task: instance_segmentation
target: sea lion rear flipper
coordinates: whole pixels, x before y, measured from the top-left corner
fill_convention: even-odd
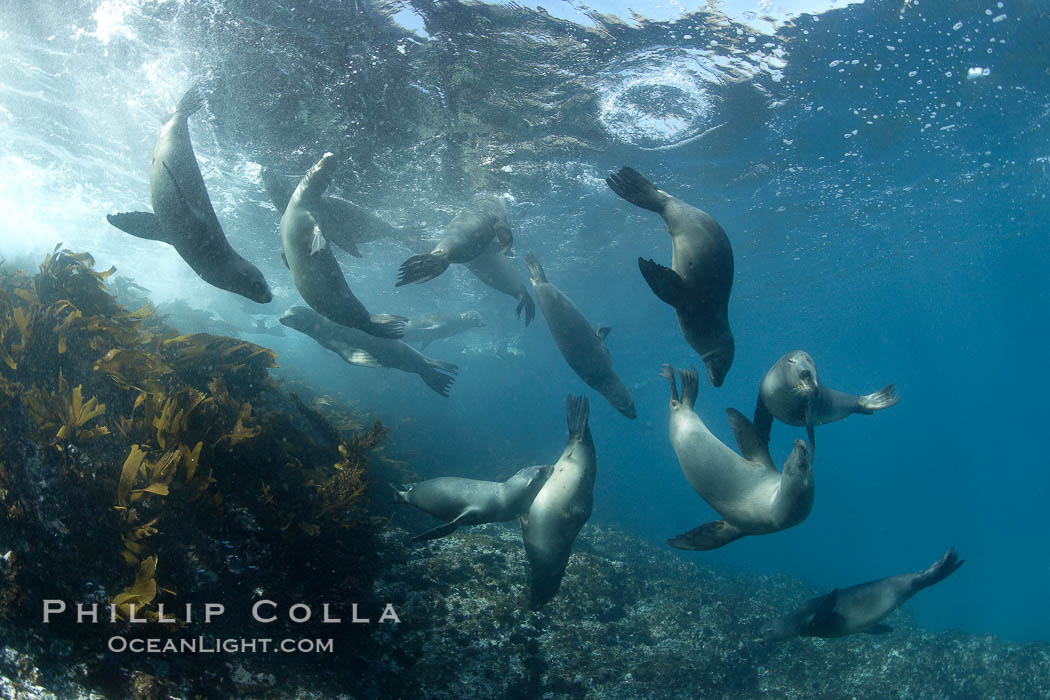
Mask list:
[[[444,537],[450,534],[456,530],[458,526],[456,522],[452,521],[419,534],[412,537],[412,542],[420,542]]]
[[[567,424],[570,435],[570,439],[580,437],[588,430],[589,402],[587,397],[569,394],[566,398],[566,410]]]
[[[535,317],[535,304],[530,295],[523,291],[516,310],[516,318],[520,318],[523,308],[525,312],[525,326],[527,327]]]
[[[887,625],[883,624],[877,624],[863,631],[865,634],[878,635],[888,633],[893,631],[893,628]]]
[[[776,470],[769,451],[768,440],[763,441],[752,423],[736,409],[726,408],[730,424],[742,455],[749,461]]]
[[[395,484],[391,482],[387,482],[388,485],[392,492],[393,499],[393,503],[404,504],[408,504],[407,494],[411,489],[411,485],[408,486]]]
[[[925,570],[915,576],[915,590],[917,591],[940,582],[961,567],[965,560],[959,560],[958,555],[954,547],[951,547],[940,559]]]
[[[598,325],[595,329],[596,334],[603,343],[612,330],[610,327]]]
[[[661,213],[669,196],[664,192],[660,190],[650,181],[632,168],[626,166],[621,168],[619,172],[606,178],[606,184],[620,197],[642,208]]]
[[[676,308],[687,306],[689,302],[689,296],[684,281],[678,273],[671,269],[657,263],[651,259],[647,260],[639,257],[638,262],[639,269],[646,281],[656,296],[666,303]]]
[[[430,358],[427,358],[427,364],[441,371],[453,374],[458,373],[458,366],[455,364]]]
[[[773,420],[773,416],[764,403],[760,395],[757,400],[754,415],[753,424],[759,438],[768,445],[770,439]]]
[[[404,333],[404,326],[408,319],[401,316],[386,314],[371,314],[367,324],[360,326],[360,329],[376,337],[387,339],[400,339]]]
[[[449,394],[449,389],[455,378],[449,374],[444,374],[435,367],[429,366],[422,372],[420,372],[420,376],[427,386],[440,395],[446,398]],[[450,365],[453,367],[452,372],[455,372],[455,365]],[[450,363],[439,363],[442,365],[447,365]]]
[[[182,97],[176,109],[176,113],[181,115],[187,117],[195,113],[201,109],[203,105],[203,95],[199,84],[193,84]]]
[[[666,540],[671,547],[680,549],[698,551],[707,551],[721,547],[745,535],[739,528],[727,523],[723,520],[706,523],[688,532]]]
[[[127,212],[115,214],[109,214],[105,217],[109,223],[125,232],[142,239],[170,243],[164,229],[156,215],[150,212]]]

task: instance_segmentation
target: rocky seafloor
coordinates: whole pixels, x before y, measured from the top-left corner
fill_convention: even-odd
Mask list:
[[[888,619],[895,631],[881,636],[860,635],[836,640],[802,639],[777,644],[753,642],[758,626],[787,604],[795,605],[820,591],[787,576],[731,576],[713,571],[617,529],[588,524],[580,536],[559,595],[539,613],[525,609],[525,558],[516,524],[479,526],[424,545],[407,544],[407,532],[396,527],[380,535],[380,568],[375,578],[372,600],[393,603],[402,622],[369,625],[369,644],[357,644],[353,660],[337,651],[327,659],[282,658],[283,665],[259,653],[215,659],[228,675],[220,695],[235,693],[246,697],[447,698],[755,698],[1044,698],[1050,696],[1050,643],[1011,644],[958,632],[928,633],[914,625],[905,608]],[[0,698],[95,697],[74,665],[64,667],[42,658],[54,652],[38,634],[5,635],[0,657]],[[145,698],[209,695],[166,670],[163,662],[128,672],[130,694]]]

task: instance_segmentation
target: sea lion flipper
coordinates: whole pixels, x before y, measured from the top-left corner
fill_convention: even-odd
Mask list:
[[[110,214],[106,216],[108,222],[119,229],[136,237],[144,239],[170,243],[165,231],[156,215],[150,212],[123,212],[125,213]]]
[[[689,293],[681,276],[673,270],[657,263],[651,259],[647,260],[639,257],[638,262],[639,269],[646,281],[656,296],[666,303],[676,308],[685,307],[689,302]]]
[[[706,523],[688,532],[666,540],[671,547],[685,550],[704,551],[715,549],[723,546],[745,535],[740,529],[728,523],[724,520],[719,520]]]
[[[320,226],[315,222],[312,235],[310,249],[310,255],[314,255],[327,247],[327,242],[323,235]]]
[[[184,117],[188,117],[200,110],[203,106],[203,95],[199,84],[194,84],[183,95],[176,109],[176,114],[180,115]]]
[[[281,258],[286,268],[290,270],[290,266],[289,266],[287,258],[284,252],[282,250],[281,254]]]
[[[818,603],[812,615],[805,625],[810,628],[819,628],[828,625],[832,620],[837,602],[839,591],[838,587],[829,593],[817,599]]]
[[[404,317],[390,314],[371,314],[368,323],[358,327],[369,334],[379,338],[390,339],[399,339],[403,337],[404,331],[404,326],[408,319]]]
[[[772,425],[774,417],[762,400],[761,394],[756,402],[753,424],[757,432],[758,437],[766,443],[770,441]]]
[[[446,256],[429,253],[413,256],[404,261],[400,267],[398,279],[395,286],[399,287],[411,283],[424,283],[442,274],[449,267],[449,262]]]
[[[431,529],[417,535],[412,538],[412,542],[421,542],[444,537],[455,531],[458,527],[456,520]]]
[[[531,251],[526,256],[526,264],[529,271],[530,277],[534,285],[548,282],[544,271],[538,259]]]
[[[587,397],[568,394],[566,398],[566,410],[567,426],[570,434],[570,438],[582,436],[588,429],[589,403]]]
[[[535,304],[530,295],[526,292],[522,291],[516,311],[516,318],[520,318],[523,308],[525,312],[525,326],[527,327],[535,317]]]
[[[900,398],[893,384],[890,384],[878,391],[871,394],[859,397],[858,403],[859,405],[858,412],[869,415],[878,410],[890,407],[898,403]]]
[[[606,178],[606,183],[617,195],[635,205],[655,212],[662,213],[666,202],[669,196],[658,188],[650,181],[632,168],[624,166],[617,173]]]
[[[807,424],[807,434],[809,441],[811,454],[815,454],[815,437],[814,426],[811,424]]]
[[[445,374],[436,367],[429,366],[422,372],[420,372],[420,376],[427,385],[431,389],[443,397],[447,397],[451,386],[456,378],[450,374]],[[448,367],[449,363],[439,363]],[[457,370],[453,369],[450,371],[454,372]],[[455,368],[455,364],[450,366]]]
[[[383,367],[377,358],[366,351],[358,348],[349,348],[339,353],[347,363],[357,366],[376,368]]]
[[[598,325],[595,330],[596,333],[600,340],[604,342],[607,337],[610,333],[612,329],[610,327]]]
[[[768,440],[763,440],[753,424],[745,416],[735,409],[726,408],[730,424],[742,455],[751,462],[774,469],[776,468],[773,462],[769,451]]]

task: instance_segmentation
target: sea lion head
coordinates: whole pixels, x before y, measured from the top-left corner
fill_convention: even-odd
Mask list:
[[[805,351],[796,351],[786,356],[785,366],[788,374],[788,383],[792,391],[809,399],[815,396],[819,389],[819,384],[815,364],[812,358]]]
[[[522,513],[529,509],[536,495],[546,482],[553,470],[554,465],[537,465],[521,469],[504,482],[504,489],[509,489],[515,496],[514,500]]]
[[[262,273],[253,264],[246,262],[242,267],[240,276],[241,280],[239,293],[257,303],[264,304],[271,302],[273,298],[272,293]]]
[[[733,362],[735,351],[734,339],[731,334],[727,333],[719,341],[715,349],[703,354],[701,358],[707,370],[711,382],[716,388],[721,386]]]
[[[800,627],[798,622],[793,615],[787,615],[772,620],[761,628],[756,641],[763,642],[771,642],[787,640],[798,636]]]
[[[814,498],[814,483],[812,469],[812,459],[810,451],[803,440],[796,440],[793,451],[785,461],[780,484],[773,506],[771,515],[779,529],[785,529],[801,522],[807,518],[812,509]]]

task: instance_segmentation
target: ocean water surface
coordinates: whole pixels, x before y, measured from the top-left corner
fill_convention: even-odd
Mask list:
[[[419,474],[502,479],[525,464],[550,463],[565,445],[564,395],[588,394],[599,466],[592,523],[618,526],[657,544],[716,517],[684,480],[667,436],[667,385],[657,374],[662,363],[700,366],[668,307],[653,295],[636,268],[639,256],[669,262],[671,244],[660,218],[615,197],[603,179],[626,164],[721,222],[732,244],[736,269],[729,316],[736,338],[736,359],[721,389],[701,378],[697,411],[725,443],[734,445],[724,409],[751,413],[761,376],[782,354],[798,348],[812,354],[824,384],[860,395],[895,382],[902,401],[888,410],[816,428],[815,505],[809,519],[791,530],[681,556],[732,571],[789,574],[826,590],[925,567],[954,545],[967,565],[908,604],[920,625],[931,630],[955,629],[1015,641],[1050,640],[1050,474],[1044,451],[1050,306],[1050,16],[1043,2],[880,2],[803,8],[774,2],[636,7],[547,2],[540,10],[514,4],[439,2],[284,3],[195,0],[83,0],[62,6],[8,1],[0,9],[0,250],[6,262],[32,269],[60,242],[143,287],[155,304],[183,304],[212,315],[213,332],[238,335],[276,350],[280,377],[301,379],[382,419]],[[301,334],[255,334],[301,300],[280,258],[279,217],[261,183],[263,168],[298,178],[328,150],[340,158],[332,191],[417,235],[417,240],[379,240],[362,245],[362,259],[338,254],[350,286],[372,311],[411,316],[436,310],[482,312],[486,326],[428,346],[427,354],[460,366],[450,397],[442,399],[410,374],[351,367]],[[525,280],[524,253],[535,252],[553,281],[597,324],[607,325],[613,363],[634,397],[638,418],[630,422],[583,384],[561,358],[540,315],[527,329],[514,315],[514,301],[485,287],[459,265],[428,284],[394,288],[399,263],[428,244],[479,190],[506,195],[517,269]],[[189,120],[193,145],[216,212],[232,245],[265,273],[275,301],[261,306],[204,284],[168,246],[130,237],[106,223],[105,214],[148,208],[148,165],[159,127],[186,89],[198,84],[206,106]],[[803,430],[776,423],[770,450],[779,467]]]

